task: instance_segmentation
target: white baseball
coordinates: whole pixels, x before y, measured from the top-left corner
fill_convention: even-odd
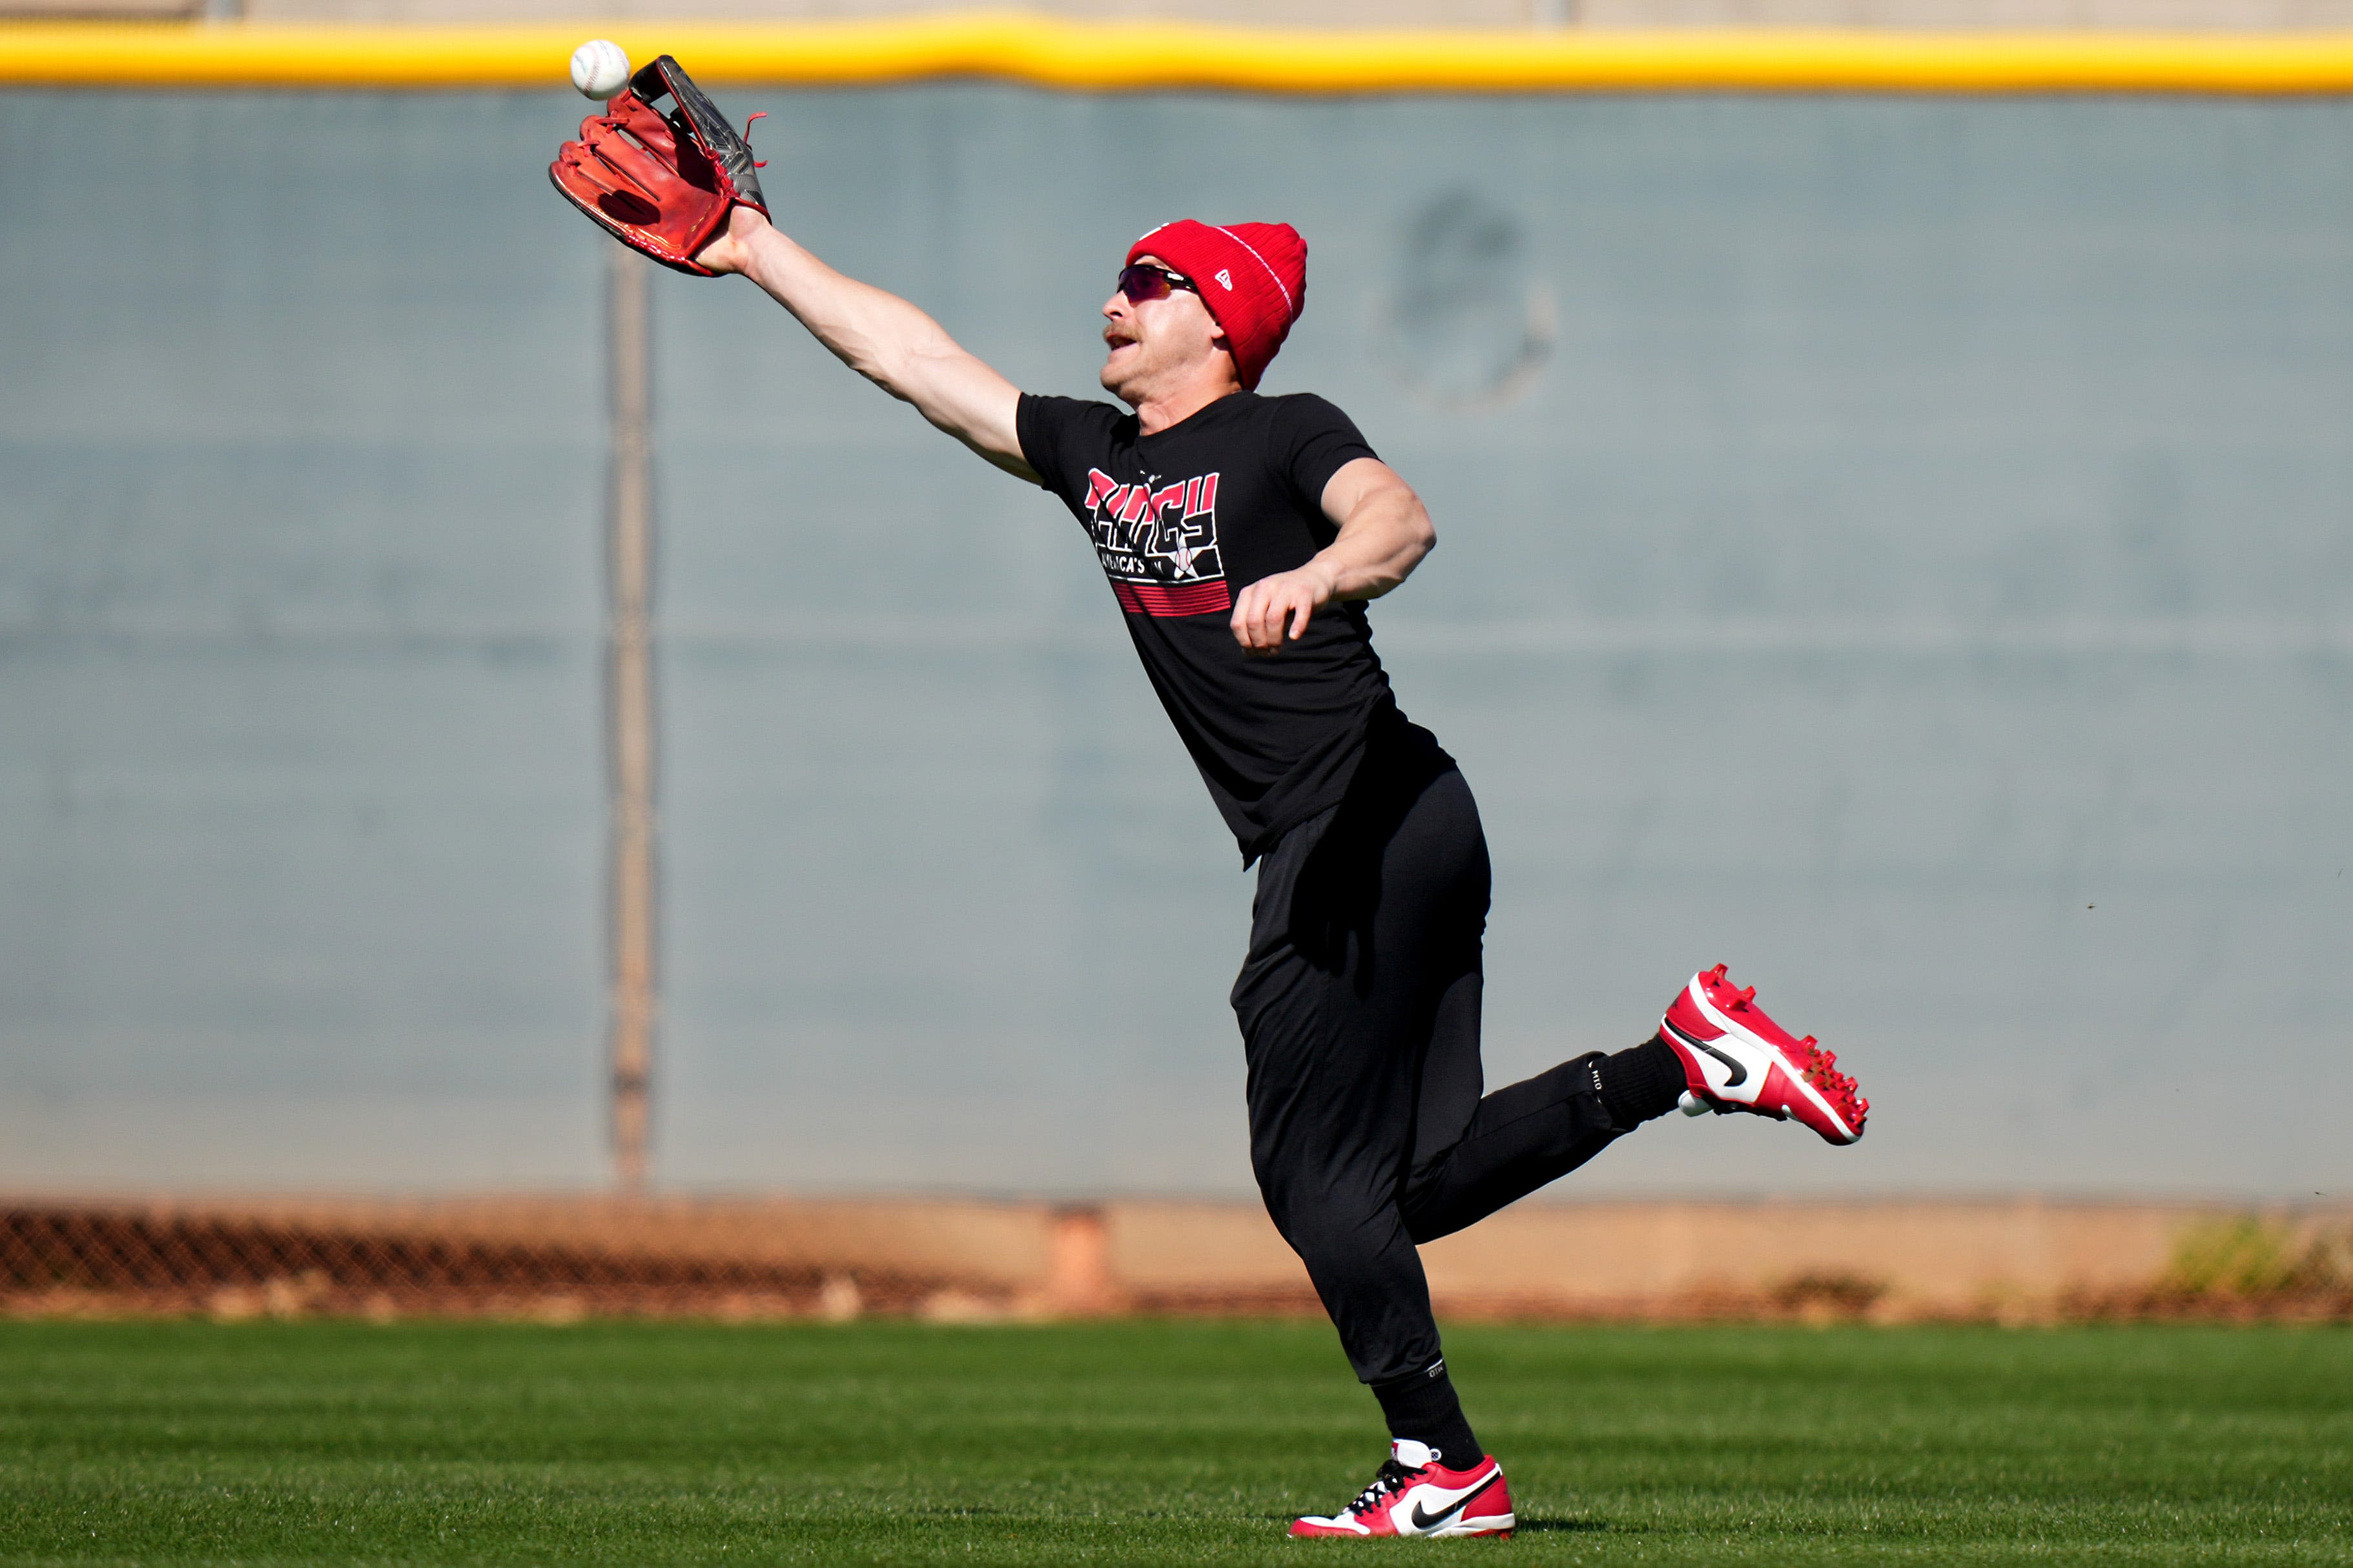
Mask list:
[[[579,91],[592,100],[604,100],[619,92],[630,78],[631,67],[626,53],[615,43],[603,39],[592,39],[577,47],[570,59],[571,81]]]

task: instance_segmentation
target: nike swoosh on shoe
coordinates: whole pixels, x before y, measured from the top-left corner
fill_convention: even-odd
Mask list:
[[[1662,1019],[1662,1026],[1684,1045],[1716,1059],[1728,1068],[1729,1074],[1724,1086],[1727,1089],[1741,1086],[1748,1077],[1746,1066],[1729,1054],[1699,1039],[1687,1031],[1678,1026],[1670,1019]]]
[[[1419,1500],[1414,1504],[1410,1516],[1413,1527],[1418,1531],[1427,1531],[1454,1516],[1460,1515],[1473,1501],[1494,1485],[1501,1478],[1502,1471],[1498,1468],[1478,1485],[1435,1513],[1425,1513]]]

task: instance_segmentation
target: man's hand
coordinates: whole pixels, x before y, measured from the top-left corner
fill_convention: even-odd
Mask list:
[[[1333,601],[1338,588],[1332,569],[1318,557],[1302,567],[1258,580],[1244,589],[1236,603],[1230,623],[1235,637],[1247,654],[1267,658],[1280,652],[1285,640],[1297,640],[1303,635],[1314,612]]]
[[[756,209],[740,204],[731,210],[727,230],[714,238],[693,258],[715,273],[727,274],[748,272],[758,232],[771,227],[769,220]]]
[[[1357,458],[1342,466],[1327,482],[1321,499],[1322,511],[1338,526],[1334,542],[1298,569],[1264,577],[1241,590],[1229,622],[1235,637],[1247,655],[1270,658],[1303,635],[1314,613],[1334,601],[1355,602],[1380,596],[1402,583],[1435,544],[1434,530],[1420,500],[1403,480],[1375,458]]]

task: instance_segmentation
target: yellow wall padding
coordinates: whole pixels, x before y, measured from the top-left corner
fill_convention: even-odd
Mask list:
[[[129,88],[533,89],[566,87],[570,51],[587,37],[610,37],[640,63],[666,50],[708,84],[852,86],[969,77],[1078,90],[1225,89],[1282,94],[1714,90],[1801,92],[2333,94],[2353,91],[2353,34],[2190,36],[1871,32],[1436,32],[1279,31],[1157,23],[1082,22],[1018,15],[963,13],[850,23],[749,25],[609,21],[515,26],[384,26],[242,24],[0,24],[10,78],[35,85]]]

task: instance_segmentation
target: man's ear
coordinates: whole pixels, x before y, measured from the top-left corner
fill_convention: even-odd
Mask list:
[[[1230,354],[1232,347],[1225,328],[1213,313],[1208,311],[1203,300],[1203,312],[1211,322],[1211,344],[1213,348],[1225,350]]]

